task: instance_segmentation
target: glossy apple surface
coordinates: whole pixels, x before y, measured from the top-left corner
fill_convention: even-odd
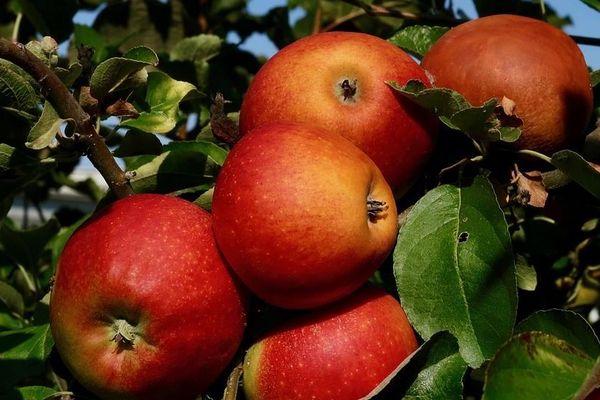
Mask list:
[[[441,37],[424,57],[422,65],[432,76],[435,86],[451,88],[461,93],[474,105],[479,105],[493,97],[500,99],[506,97],[514,101],[516,105],[514,112],[523,122],[523,133],[515,145],[520,148],[530,149],[550,154],[558,150],[582,142],[584,130],[588,123],[592,108],[592,95],[590,78],[585,59],[574,41],[562,31],[542,21],[515,15],[494,15],[470,21],[452,29]]]
[[[436,129],[436,122],[432,117],[390,88],[385,82],[391,80],[403,84],[412,79],[418,79],[428,84],[428,79],[421,67],[399,48],[381,39],[368,34],[344,32],[328,32],[314,35],[297,41],[281,50],[262,67],[252,82],[244,98],[240,113],[240,130],[243,135],[256,127],[270,122],[296,122],[309,125],[342,135],[350,140],[374,160],[395,193],[403,193],[417,177],[432,150]]]
[[[246,356],[244,364],[243,385],[248,400],[312,399],[317,400],[356,400],[368,394],[417,348],[417,342],[413,331],[401,306],[394,298],[380,289],[364,288],[337,303],[305,314],[274,331],[252,346]]]
[[[51,327],[56,346],[65,364],[81,384],[102,398],[111,399],[194,399],[214,381],[229,362],[239,346],[245,326],[245,305],[243,296],[220,257],[213,239],[210,214],[187,201],[164,195],[134,195],[107,206],[75,232],[66,245],[60,259],[50,304]]]
[[[375,164],[361,151],[342,136],[297,124],[273,124],[261,126],[243,137],[234,147],[223,165],[216,183],[212,206],[215,237],[219,247],[228,262],[244,283],[257,295],[267,302],[283,308],[308,308],[322,305],[347,295],[363,284],[380,265],[393,248],[397,234],[397,212],[392,192]]]

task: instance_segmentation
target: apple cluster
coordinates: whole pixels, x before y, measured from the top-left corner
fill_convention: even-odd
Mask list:
[[[304,311],[300,316],[274,329],[251,346],[245,356],[243,382],[247,400],[296,399],[356,399],[365,397],[417,347],[417,339],[399,302],[381,289],[364,285],[393,250],[398,231],[396,198],[407,191],[420,174],[434,146],[437,130],[435,118],[391,89],[385,81],[404,83],[415,79],[432,86],[424,69],[402,50],[381,39],[362,33],[330,32],[306,37],[281,50],[260,69],[245,96],[240,114],[241,140],[233,147],[217,178],[211,214],[179,198],[154,194],[134,195],[105,206],[73,234],[61,255],[51,299],[51,325],[56,346],[68,368],[82,385],[102,398],[153,399],[193,399],[208,388],[234,358],[244,335],[250,294],[275,307]],[[422,61],[436,85],[457,89],[476,105],[492,97],[508,97],[515,101],[524,129],[519,145],[544,151],[563,146],[573,139],[555,118],[586,121],[591,109],[591,86],[581,53],[565,34],[545,23],[514,16],[494,16],[470,22],[448,31]],[[522,70],[535,71],[544,81],[527,81]],[[562,54],[543,63],[534,62],[537,55]],[[523,46],[522,41],[534,37],[535,46]],[[485,54],[487,47],[499,53]]]

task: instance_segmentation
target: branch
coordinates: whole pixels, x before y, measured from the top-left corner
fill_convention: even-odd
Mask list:
[[[583,36],[574,35],[570,35],[571,37],[576,43],[586,45],[596,46],[600,46],[600,38],[587,37]]]
[[[466,21],[467,20],[458,19],[443,15],[419,14],[391,9],[378,5],[370,4],[361,0],[343,0],[343,1],[356,7],[363,9],[365,13],[371,16],[382,16],[400,18],[413,21],[428,21],[442,23],[446,25],[454,26]]]
[[[92,118],[85,112],[69,90],[57,76],[45,63],[30,52],[21,44],[12,42],[6,39],[0,38],[0,58],[4,58],[20,67],[33,77],[42,86],[42,93],[55,109],[60,117],[64,119],[71,119],[78,134],[77,139],[83,146],[85,152],[92,163],[104,178],[114,195],[118,198],[122,198],[134,193],[125,172],[121,170],[113,156],[101,137],[96,130]]]

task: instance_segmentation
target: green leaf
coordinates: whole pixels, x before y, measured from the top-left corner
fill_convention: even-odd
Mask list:
[[[23,316],[25,308],[23,297],[15,288],[8,284],[0,280],[0,300],[6,305],[7,309],[16,315]]]
[[[552,164],[566,174],[570,178],[598,199],[600,199],[600,172],[596,171],[582,156],[570,150],[562,150],[552,155],[551,160]]]
[[[17,66],[3,59],[0,59],[0,107],[8,107],[24,111],[31,113],[34,112],[40,100],[36,90],[35,85],[27,73]]]
[[[7,393],[0,396],[0,400],[48,400],[54,398],[58,399],[61,398],[57,396],[57,390],[52,388],[41,386],[25,386],[23,387],[18,387]]]
[[[163,147],[165,151],[190,151],[203,154],[211,158],[217,165],[222,166],[229,152],[211,141],[198,140],[196,141],[186,141],[172,142]]]
[[[71,236],[76,230],[80,226],[89,218],[89,215],[86,215],[68,227],[61,228],[61,230],[49,241],[48,246],[52,254],[52,263],[53,271],[55,270],[60,256],[64,247]]]
[[[537,273],[534,267],[528,262],[526,258],[521,255],[517,255],[516,260],[516,270],[517,284],[520,289],[528,291],[534,291],[537,286]]]
[[[129,77],[145,67],[158,65],[158,57],[154,51],[147,47],[140,46],[131,49],[121,57],[114,57],[100,63],[94,71],[90,80],[90,88],[92,96],[98,99],[102,99],[108,94],[112,92]]]
[[[93,60],[97,63],[99,63],[107,58],[109,54],[108,44],[104,38],[93,28],[87,25],[75,24],[73,33],[74,35],[75,46],[79,47],[83,45],[92,48],[94,51]]]
[[[600,1],[598,0],[581,0],[583,3],[592,8],[596,10],[596,11],[600,11]]]
[[[200,152],[182,150],[184,151],[167,151],[156,157],[152,161],[141,166],[135,170],[135,176],[131,181],[132,187],[136,193],[156,192],[165,193],[173,192],[185,188],[198,186],[211,182],[213,178],[205,176],[204,171],[206,163],[206,155]]]
[[[119,146],[113,153],[116,157],[127,157],[150,154],[153,155],[157,155],[161,154],[163,146],[157,136],[148,133],[135,130],[129,130],[121,142]]]
[[[61,124],[67,121],[59,117],[59,116],[50,102],[46,101],[44,104],[44,108],[39,119],[32,128],[28,136],[27,141],[25,144],[27,147],[35,150],[39,150],[49,146],[54,140],[60,128]]]
[[[499,349],[487,368],[483,400],[504,400],[525,399],[530,400],[571,399],[576,393],[588,374],[594,366],[594,360],[568,343],[553,336],[540,332],[528,332],[517,335]]]
[[[600,69],[598,70],[592,71],[590,75],[591,79],[592,87],[594,87],[600,83]]]
[[[209,65],[207,61],[219,54],[221,47],[222,39],[215,35],[202,34],[192,37],[186,38],[177,43],[170,53],[170,61],[184,61],[193,62],[195,69],[197,82],[203,89],[208,83]]]
[[[2,245],[6,254],[18,264],[22,265],[27,269],[31,271],[35,271],[40,257],[47,243],[58,233],[60,226],[57,220],[53,218],[49,220],[41,226],[30,229],[22,230],[16,228],[6,220],[0,225],[0,245]]]
[[[59,67],[55,67],[54,71],[67,87],[71,87],[79,77],[83,70],[82,64],[78,62],[75,62],[69,65],[68,69]]]
[[[404,399],[435,400],[439,399],[450,400],[454,399],[458,400],[462,399],[463,385],[463,377],[467,369],[467,365],[458,352],[458,345],[456,339],[447,332],[441,332],[434,335],[406,360],[364,399],[387,399],[400,398]]]
[[[580,315],[572,311],[560,309],[547,310],[537,311],[519,323],[515,328],[515,332],[520,333],[531,331],[540,331],[554,336],[566,342],[595,359],[600,356],[600,343],[594,331],[587,321]]]
[[[156,71],[149,74],[148,79],[148,84],[146,96],[146,102],[149,106],[149,111],[142,111],[138,118],[123,121],[121,125],[138,129],[145,132],[156,133],[167,133],[176,127],[179,108],[179,103],[186,100],[198,97],[200,93],[193,84],[187,82],[174,80],[163,72]]]
[[[0,381],[0,392],[10,388],[26,377],[38,375],[43,372],[45,365],[45,360],[48,358],[54,343],[51,335],[49,323],[44,325],[29,327],[12,331],[0,332],[0,375],[2,378]]]
[[[423,57],[431,47],[441,36],[451,28],[436,26],[414,25],[405,28],[397,32],[388,40],[395,45],[418,56]]]
[[[394,272],[399,293],[404,308],[413,326],[425,340],[440,331],[448,331],[458,339],[461,354],[471,367],[478,367],[492,356],[498,347],[510,337],[515,322],[517,301],[515,267],[507,225],[490,182],[479,175],[470,186],[460,187],[449,185],[440,186],[430,191],[414,206],[400,231],[394,253]]]
[[[411,80],[404,87],[392,81],[386,82],[389,86],[414,102],[435,114],[449,128],[462,131],[474,140],[481,142],[494,142],[498,141],[513,142],[519,138],[521,132],[519,128],[511,126],[502,126],[501,122],[496,113],[498,106],[498,99],[492,98],[479,107],[472,106],[461,94],[453,90],[445,88],[428,88],[421,82],[417,80]]]
[[[72,0],[48,1],[46,0],[19,0],[23,13],[39,33],[53,37],[59,43],[69,38],[73,28],[72,18],[78,10],[78,0]]]

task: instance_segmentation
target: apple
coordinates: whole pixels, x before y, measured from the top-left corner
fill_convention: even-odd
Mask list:
[[[315,307],[334,301],[350,293],[362,285],[381,264],[393,248],[397,234],[397,213],[392,191],[373,161],[343,136],[302,125],[279,123],[261,126],[246,135],[235,145],[225,161],[216,182],[212,206],[214,222],[213,227],[217,244],[230,266],[251,291],[268,303],[284,308],[297,309]]]
[[[243,336],[246,320],[244,295],[223,262],[214,243],[210,214],[191,203],[171,196],[146,194],[130,196],[105,207],[75,232],[66,245],[61,255],[50,301],[50,323],[57,350],[67,367],[82,385],[103,399],[194,399],[210,385],[226,367],[236,352]]]
[[[240,131],[242,135],[263,124],[274,122],[294,122],[306,124],[345,136],[373,159],[396,194],[403,194],[416,179],[433,148],[437,122],[425,111],[401,96],[387,85],[386,81],[393,80],[403,84],[412,79],[417,79],[428,83],[428,78],[420,66],[402,50],[386,41],[368,34],[347,32],[325,32],[301,39],[282,49],[259,70],[245,95],[240,113]]]
[[[416,337],[401,306],[392,296],[377,288],[364,288],[339,302],[305,314],[283,325],[254,344],[246,354],[243,370],[243,388],[248,400],[300,399],[347,400],[356,400],[367,395],[408,356],[417,349]]]
[[[592,94],[590,78],[585,59],[574,41],[562,31],[545,22],[516,15],[494,15],[470,21],[450,30],[435,43],[424,57],[421,65],[432,75],[434,86],[451,88],[463,94],[469,102],[477,106],[494,96],[500,100],[505,96],[516,103],[515,114],[523,121],[521,138],[515,143],[518,148],[534,150],[549,154],[582,141],[584,129],[588,124],[592,109]]]

